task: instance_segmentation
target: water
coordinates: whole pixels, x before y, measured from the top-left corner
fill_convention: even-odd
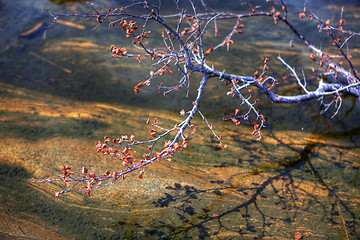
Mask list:
[[[54,199],[54,192],[64,189],[62,184],[31,184],[26,181],[30,178],[44,178],[61,175],[61,165],[71,165],[74,171],[79,171],[83,165],[97,173],[118,169],[119,163],[111,159],[105,159],[95,153],[94,141],[102,139],[104,135],[134,134],[137,139],[147,139],[151,128],[144,124],[148,116],[159,117],[161,124],[170,127],[180,120],[179,111],[192,105],[200,75],[194,75],[193,87],[187,100],[184,90],[164,98],[154,85],[135,96],[133,89],[137,82],[143,81],[152,69],[145,61],[141,66],[131,60],[123,59],[116,61],[108,50],[111,44],[121,46],[126,44],[123,34],[118,30],[103,26],[92,32],[96,22],[83,19],[62,19],[74,24],[59,23],[48,29],[43,28],[53,20],[40,9],[45,8],[60,12],[90,12],[89,6],[82,1],[41,1],[1,1],[0,8],[2,23],[0,45],[0,76],[1,122],[0,129],[1,189],[0,206],[1,213],[0,236],[5,239],[11,236],[45,239],[51,238],[100,239],[190,238],[241,239],[268,238],[293,239],[297,231],[308,239],[357,239],[359,235],[359,183],[360,152],[359,103],[346,96],[341,111],[333,119],[331,112],[320,116],[320,105],[315,101],[292,105],[274,104],[262,97],[259,107],[268,120],[263,141],[257,141],[251,136],[252,125],[245,122],[237,127],[221,120],[238,103],[226,96],[227,89],[215,80],[209,83],[201,108],[229,148],[220,150],[199,117],[192,122],[200,127],[188,149],[176,155],[172,163],[158,163],[148,168],[142,180],[137,179],[136,174],[112,187],[95,191],[90,199],[80,192],[64,196],[60,200]],[[308,58],[309,51],[295,39],[295,48],[291,48],[289,42],[293,38],[284,26],[274,27],[273,22],[260,19],[248,19],[243,21],[246,27],[243,34],[236,37],[230,53],[223,49],[208,59],[217,68],[249,76],[261,67],[264,55],[271,58],[270,73],[282,81],[277,91],[287,93],[288,72],[276,59],[278,53],[298,70],[302,68],[310,74],[312,65]],[[339,6],[344,5],[345,26],[358,32],[359,7],[357,1],[318,1],[309,3],[308,9],[314,9],[318,15],[337,21],[339,14]],[[326,45],[327,40],[313,30],[313,24],[305,21],[296,24],[316,44]],[[208,1],[210,7],[243,11],[242,7],[231,7],[239,1],[215,1]],[[354,38],[351,42],[355,65],[359,66],[359,41]],[[108,9],[125,1],[95,1],[99,9]],[[293,19],[298,20],[298,11],[304,7],[301,1],[289,4],[289,11],[294,12]],[[157,79],[156,85],[165,79]],[[168,76],[165,81],[174,80]]]

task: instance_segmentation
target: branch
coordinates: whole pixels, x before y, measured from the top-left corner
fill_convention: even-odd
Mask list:
[[[113,57],[119,60],[123,58],[135,58],[140,65],[142,58],[149,58],[154,62],[150,65],[155,69],[150,72],[150,77],[135,86],[134,91],[137,95],[142,87],[151,85],[152,80],[167,73],[173,75],[172,67],[179,71],[180,77],[176,84],[164,86],[163,82],[158,86],[164,95],[186,86],[186,97],[188,97],[193,76],[201,75],[201,80],[197,90],[197,96],[186,114],[183,109],[180,114],[187,117],[172,128],[166,128],[159,125],[159,119],[155,118],[152,124],[148,118],[147,124],[153,127],[150,132],[151,140],[136,141],[133,135],[129,137],[123,136],[113,139],[111,144],[110,138],[105,136],[104,141],[95,143],[98,153],[115,158],[122,163],[122,167],[115,172],[106,171],[101,177],[83,167],[82,172],[83,177],[73,178],[70,166],[63,166],[62,178],[30,180],[34,182],[64,182],[67,189],[56,193],[55,198],[69,191],[83,181],[87,184],[77,191],[85,191],[89,197],[92,190],[111,185],[120,179],[125,179],[126,175],[134,171],[139,171],[138,178],[142,178],[147,165],[158,161],[165,160],[171,161],[174,154],[187,147],[191,136],[197,131],[197,126],[192,126],[191,121],[198,112],[212,134],[218,141],[220,147],[227,147],[221,141],[221,137],[217,135],[206,118],[199,110],[202,97],[206,89],[208,80],[218,78],[220,83],[228,86],[228,90],[224,94],[238,99],[239,104],[231,116],[223,120],[230,120],[236,124],[240,124],[239,119],[248,120],[250,116],[255,118],[254,130],[252,133],[259,141],[262,137],[261,129],[265,127],[265,117],[260,112],[257,107],[259,100],[253,93],[251,88],[257,88],[275,103],[291,103],[307,101],[317,99],[321,101],[326,112],[333,105],[336,109],[333,116],[337,114],[342,104],[342,93],[349,94],[360,99],[360,81],[351,59],[351,55],[344,52],[343,47],[348,44],[349,39],[360,34],[342,29],[343,21],[340,20],[340,26],[336,28],[318,18],[315,14],[308,15],[309,19],[315,18],[321,26],[333,40],[337,49],[350,67],[350,72],[343,68],[341,62],[336,63],[329,55],[313,45],[288,19],[289,12],[283,0],[280,1],[283,12],[276,11],[274,6],[271,11],[259,11],[254,8],[248,13],[242,14],[227,12],[217,12],[208,8],[206,4],[201,0],[201,4],[205,8],[205,12],[198,12],[195,4],[192,0],[188,0],[192,11],[180,8],[179,1],[174,0],[176,14],[161,15],[161,0],[157,6],[146,1],[134,0],[132,4],[120,8],[110,9],[104,13],[96,9],[92,3],[88,5],[95,14],[61,14],[48,10],[43,10],[53,17],[52,26],[59,17],[78,17],[95,19],[97,24],[92,30],[96,30],[106,19],[110,20],[109,27],[120,27],[126,34],[126,39],[132,39],[133,44],[141,53],[129,53],[125,47],[111,46],[110,50]],[[311,61],[317,64],[337,81],[332,83],[324,83],[321,79],[315,91],[307,88],[306,76],[303,71],[303,80],[300,79],[295,69],[279,56],[279,61],[291,72],[302,92],[293,96],[285,96],[276,94],[273,89],[278,83],[274,77],[266,76],[269,59],[265,59],[261,74],[255,70],[253,76],[245,76],[240,73],[229,74],[208,65],[206,57],[226,45],[227,51],[234,43],[233,36],[240,33],[245,26],[239,22],[243,19],[252,17],[273,18],[275,25],[282,21],[295,36],[301,40],[317,56],[310,55]],[[215,35],[219,37],[219,27],[223,21],[236,20],[228,34],[212,47],[207,50],[203,49],[206,39],[207,29],[214,23]],[[152,36],[148,26],[150,22],[157,23],[159,27],[164,28],[160,41],[143,41]],[[130,148],[148,144],[148,150],[144,152],[142,157],[138,158],[133,157]],[[346,33],[351,35],[341,44],[337,38],[340,33]],[[347,80],[347,84],[343,84],[338,77],[338,73]],[[159,151],[155,151],[155,146],[158,150],[161,141],[166,141]],[[154,47],[148,44],[155,42],[163,45]],[[299,17],[303,18],[307,14],[300,12]],[[331,102],[325,103],[324,98],[330,98]],[[145,10],[146,14],[135,14]],[[171,20],[175,20],[175,26]]]

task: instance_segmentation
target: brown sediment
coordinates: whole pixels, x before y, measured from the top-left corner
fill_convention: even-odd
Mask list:
[[[44,27],[44,22],[42,21],[38,23],[32,28],[27,31],[20,34],[21,37],[25,37],[29,36]]]
[[[31,51],[30,50],[29,54],[34,56],[49,64],[51,64],[51,65],[61,69],[67,73],[71,73],[71,70],[68,69],[63,67],[52,61],[42,56],[41,56],[38,54]]]
[[[5,240],[6,239],[31,239],[46,240],[50,239],[59,240],[64,240],[69,239],[55,232],[50,230],[43,226],[47,225],[45,222],[38,218],[34,220],[35,216],[29,216],[31,220],[25,220],[21,218],[13,216],[8,212],[4,209],[0,209],[1,214],[0,215],[0,238]],[[41,222],[41,225],[34,223],[35,222]]]
[[[58,20],[57,18],[56,23],[59,23],[63,25],[72,27],[80,30],[84,30],[86,27],[84,25],[78,24],[71,22],[59,19]]]

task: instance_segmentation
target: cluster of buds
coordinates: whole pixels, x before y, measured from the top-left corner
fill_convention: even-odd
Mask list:
[[[182,32],[179,34],[182,36],[184,36],[191,32],[189,27],[185,27],[187,28],[184,28]]]
[[[204,52],[205,57],[206,56],[213,52],[214,48],[215,47],[210,47],[209,49]]]
[[[315,55],[311,53],[309,56],[312,61],[313,62],[317,62],[317,60],[315,56],[313,56]]]
[[[159,152],[154,155],[155,156],[157,160],[165,159],[169,161],[170,162],[172,161],[171,157],[172,157],[174,153],[179,151],[184,148],[188,148],[188,144],[187,140],[184,140],[182,144],[180,144],[177,142],[174,143],[172,147],[171,145],[172,141],[169,141],[165,142],[164,146],[164,150],[161,153]]]
[[[128,23],[128,21],[124,19],[119,22],[119,24],[122,28],[122,30],[126,32],[126,38],[130,38],[131,36],[131,35],[135,34],[139,27],[135,24],[138,22],[131,20]],[[144,32],[141,34],[135,37],[134,37],[137,41],[140,45],[141,44],[143,39],[145,38],[149,38],[149,36],[151,33],[150,29],[149,31]],[[141,28],[144,28],[145,26],[146,25],[141,25]],[[115,26],[115,23],[113,23],[112,26]],[[136,41],[134,41],[133,44],[136,44]]]
[[[156,73],[158,75],[162,76],[167,72],[171,75],[173,75],[173,71],[168,69],[169,65],[168,64],[158,70]]]
[[[142,40],[145,38],[149,38],[151,33],[150,29],[149,31],[144,32],[144,33],[137,36],[135,38],[139,44],[142,44]],[[133,43],[136,44],[135,40]]]
[[[243,24],[239,24],[237,27],[237,32],[238,34],[242,34],[243,33],[242,30],[239,30],[245,28],[245,25]]]
[[[128,141],[131,143],[134,143],[135,141],[135,137],[134,135],[130,135],[130,137],[127,136],[129,135],[122,135],[122,136],[118,138],[115,138],[111,141],[115,144],[120,144],[125,141],[127,140]],[[106,139],[110,140],[111,139],[107,136],[106,135],[104,139],[106,140]],[[107,142],[109,142],[108,140]]]
[[[272,14],[273,14],[274,23],[277,24],[279,20],[280,20],[281,12],[277,11],[276,13],[275,10],[275,9],[274,6],[270,12]]]
[[[194,22],[191,24],[191,28],[187,27],[186,27],[181,31],[180,36],[183,36],[191,34],[199,30],[199,26],[198,21],[195,17],[191,16],[192,17],[188,17],[187,20],[189,22]],[[200,24],[200,28],[203,23],[202,21]],[[200,33],[197,33],[196,36],[198,37]]]
[[[234,118],[231,119],[234,124],[235,122],[235,125],[240,125],[240,121],[238,119]]]
[[[94,183],[98,183],[96,184],[101,185],[101,181],[100,180],[96,178],[96,176],[95,172],[93,172],[87,173],[87,169],[83,167],[83,172],[85,176],[86,174],[89,179],[88,181],[87,179],[87,184],[81,188],[85,188],[86,189],[86,193],[88,196],[89,197],[91,196],[92,186]]]
[[[95,145],[97,149],[97,153],[101,152],[104,155],[108,155],[113,152],[113,149],[111,147],[107,147],[109,146],[105,143],[101,143],[100,141],[96,141],[95,144]]]
[[[260,124],[255,124],[254,127],[254,131],[252,133],[253,137],[254,136],[258,135],[260,139],[262,135],[262,133],[260,129]]]
[[[126,31],[127,36],[125,37],[130,38],[130,34],[135,33],[136,33],[136,32],[138,28],[138,26],[137,26],[135,21],[132,20],[128,22],[125,20],[123,20],[119,22],[119,25],[122,26],[122,30]]]
[[[135,95],[136,93],[137,95],[140,91],[140,87],[141,88],[144,86],[149,86],[151,82],[149,81],[151,80],[146,80],[146,81],[138,83],[134,88]]]
[[[241,122],[237,119],[242,118],[245,120],[249,119],[248,118],[248,115],[244,116],[241,116],[240,113],[240,109],[235,109],[234,115],[235,116],[231,118],[231,121],[236,125],[240,125]],[[249,89],[249,93],[251,94],[250,90],[252,89]]]
[[[120,151],[117,149],[113,150],[113,148],[109,147],[110,138],[107,136],[105,136],[104,139],[104,143],[100,142],[102,141],[97,141],[96,140],[95,145],[97,149],[97,153],[101,152],[104,155],[110,155],[111,153],[115,155]],[[115,144],[120,144],[124,141],[128,141],[131,144],[136,143],[134,135],[131,135],[130,138],[126,135],[124,135],[120,137],[122,138],[115,138],[111,141]],[[132,150],[129,148],[128,148],[128,149]],[[124,151],[123,154],[125,154]]]
[[[124,166],[132,166],[133,162],[134,164],[135,158],[130,155],[126,155],[128,156],[121,157],[122,163]]]
[[[65,164],[62,168],[63,172],[62,177],[64,178],[68,177],[73,174],[74,174],[74,172],[70,172],[68,171],[72,169],[68,166],[65,166]]]
[[[70,175],[74,174],[74,172],[72,172],[68,171],[72,169],[71,168],[67,166],[64,165],[62,168],[63,172],[62,177],[63,177],[65,186],[69,186],[70,184],[70,183],[67,178],[71,176]]]
[[[122,48],[118,48],[113,45],[111,45],[110,50],[113,54],[112,57],[120,58],[124,56],[126,56],[127,52],[127,49],[123,47]]]

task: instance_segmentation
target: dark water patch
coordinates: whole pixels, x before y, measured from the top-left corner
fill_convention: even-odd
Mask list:
[[[48,25],[41,21],[41,22],[38,23],[30,29],[21,33],[19,36],[22,38],[30,39],[43,35],[45,30],[46,30]]]
[[[9,213],[21,218],[41,225],[49,229],[57,232],[65,236],[80,239],[84,239],[95,232],[91,227],[98,225],[94,223],[92,214],[83,213],[80,209],[70,207],[65,203],[54,202],[46,196],[40,193],[29,185],[28,180],[32,175],[23,168],[24,167],[4,164],[0,164],[0,178],[2,188],[0,202],[2,208],[6,208]],[[40,217],[41,222],[36,222],[36,217]],[[57,228],[61,226],[60,230]]]
[[[51,3],[62,5],[67,4],[82,3],[86,2],[86,0],[49,0],[49,2],[53,2]]]
[[[64,41],[71,41],[70,36],[84,37],[93,43],[106,47],[119,42],[119,36],[117,31],[103,26],[94,32],[88,31],[80,31],[70,28],[63,29],[61,25],[57,24],[51,30],[44,41],[39,40],[30,44],[21,42],[18,46],[13,44],[3,52],[8,60],[3,62],[2,75],[1,81],[35,90],[40,94],[46,92],[58,96],[85,101],[97,101],[146,107],[150,109],[164,109],[178,111],[185,107],[184,101],[191,104],[193,94],[188,101],[184,100],[185,91],[175,94],[171,94],[165,99],[155,86],[164,80],[162,78],[156,79],[151,87],[143,90],[140,94],[135,95],[133,89],[137,83],[147,78],[149,70],[145,67],[132,68],[135,64],[130,59],[115,61],[106,49],[92,54],[90,47],[83,52],[69,51],[41,52],[51,43],[55,42],[59,44]],[[220,49],[220,54],[213,55],[215,60],[228,65],[230,72],[239,72],[243,75],[248,74],[252,75],[254,71],[261,63],[263,55],[258,47],[254,48],[251,43],[251,37],[254,33],[256,40],[268,36],[271,28],[266,27],[263,31],[257,28],[261,27],[255,19],[254,24],[249,24],[249,32],[240,37],[239,45],[246,43],[243,48],[231,50],[236,54],[229,55],[224,49]],[[311,120],[303,109],[307,107],[295,106],[297,110],[283,111],[283,104],[278,111],[272,107],[266,106],[261,110],[265,112],[265,116],[271,119],[268,123],[269,130],[273,126],[281,126],[290,130],[297,130],[301,124],[303,129],[312,128]],[[210,118],[221,118],[224,106],[228,106],[231,101],[226,95],[226,88],[222,86],[224,91],[220,99],[210,99],[219,96],[219,88],[208,89],[209,93],[204,98],[202,111]],[[39,54],[63,67],[72,70],[71,74],[66,73],[60,68],[52,66],[38,58],[27,54],[31,51]],[[249,11],[248,6],[242,7],[239,3],[230,2],[219,5],[218,1],[210,1],[208,6],[224,7],[228,4],[232,9]],[[73,11],[72,7],[79,7],[79,11],[86,9],[86,4],[55,6],[63,11]],[[113,1],[105,1],[97,4],[101,7],[117,3]],[[285,42],[282,35],[275,34],[277,39],[269,39],[277,42]],[[170,1],[163,4],[163,11],[174,3]],[[54,1],[58,4],[80,2],[82,1]],[[198,77],[194,77],[191,93],[196,87]],[[284,68],[274,67],[273,72],[284,72]],[[70,19],[66,20],[78,22],[83,19]],[[127,66],[121,67],[125,62],[130,63],[131,67]],[[43,18],[49,21],[49,16],[43,14]],[[264,5],[264,1],[259,1],[260,5]],[[237,106],[238,103],[229,106]],[[269,45],[263,48],[268,49]],[[292,34],[288,34],[290,39]],[[246,61],[242,60],[246,56]],[[108,64],[105,68],[104,63]],[[216,81],[215,86],[219,85]]]
[[[32,114],[17,112],[10,113],[3,110],[2,114],[6,114],[10,119],[1,122],[0,131],[5,135],[9,137],[17,137],[29,140],[33,140],[48,139],[56,137],[66,137],[81,138],[94,136],[95,132],[104,128],[108,127],[108,124],[96,119],[87,119],[67,118],[55,117],[41,116],[36,113]]]
[[[12,181],[19,181],[25,179],[29,179],[31,175],[31,174],[26,171],[25,168],[18,166],[11,167],[11,166],[5,164],[1,164],[0,171],[0,180],[5,182],[10,185]]]

